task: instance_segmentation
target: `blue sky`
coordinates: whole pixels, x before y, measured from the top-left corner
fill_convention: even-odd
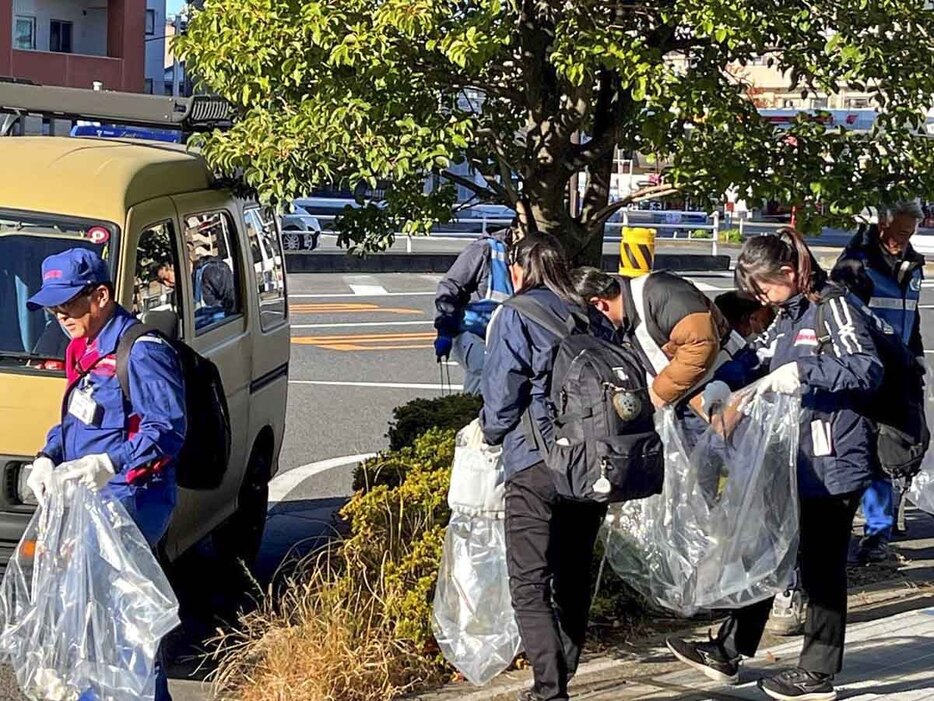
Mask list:
[[[186,0],[167,0],[167,8],[166,10],[168,15],[174,15],[186,4]]]

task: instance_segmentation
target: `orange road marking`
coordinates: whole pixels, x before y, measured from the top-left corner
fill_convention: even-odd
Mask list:
[[[320,336],[304,336],[292,337],[291,342],[297,345],[309,345],[330,350],[341,351],[425,349],[433,347],[423,342],[435,339],[435,332],[414,332],[410,333],[359,334]]]
[[[376,304],[362,303],[315,303],[311,304],[289,304],[289,311],[294,314],[336,314],[359,313],[417,314],[424,314],[421,310],[408,308],[382,307]]]

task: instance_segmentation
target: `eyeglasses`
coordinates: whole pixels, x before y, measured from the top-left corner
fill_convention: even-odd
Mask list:
[[[49,311],[56,316],[62,316],[68,318],[73,318],[81,315],[76,313],[81,303],[93,293],[96,288],[95,286],[88,286],[80,291],[79,293],[65,303],[49,308]]]

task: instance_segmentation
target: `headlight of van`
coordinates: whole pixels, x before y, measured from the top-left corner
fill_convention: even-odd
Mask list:
[[[32,490],[28,487],[26,483],[31,473],[31,464],[24,464],[18,468],[17,489],[17,497],[21,503],[29,505],[38,505],[38,502]]]

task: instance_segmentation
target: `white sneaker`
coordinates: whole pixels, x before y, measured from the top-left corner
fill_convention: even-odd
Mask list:
[[[775,597],[769,620],[766,627],[768,631],[781,636],[790,636],[803,634],[806,612],[806,606],[802,592],[798,589],[790,589]]]

